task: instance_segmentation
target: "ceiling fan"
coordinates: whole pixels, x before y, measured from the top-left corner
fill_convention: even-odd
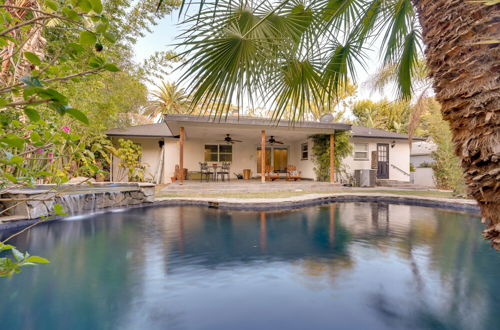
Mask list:
[[[268,143],[273,144],[283,144],[283,142],[279,141],[278,141],[273,137],[275,136],[270,136],[269,141],[268,139]]]
[[[229,144],[234,144],[236,142],[244,142],[240,140],[236,140],[231,137],[230,134],[226,134],[225,138],[222,140],[218,140],[218,142],[225,142]]]

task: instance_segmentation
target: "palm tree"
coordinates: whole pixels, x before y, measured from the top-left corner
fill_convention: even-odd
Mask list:
[[[455,0],[313,0],[306,2],[300,0],[258,1],[202,0],[199,12],[184,21],[190,27],[182,36],[184,73],[182,79],[187,82],[195,104],[218,95],[225,95],[224,104],[251,102],[272,105],[274,118],[304,118],[310,102],[321,104],[325,92],[335,96],[350,76],[355,83],[356,68],[363,65],[367,49],[373,47],[381,49],[383,65],[396,65],[398,93],[401,98],[408,98],[412,93],[412,77],[415,73],[423,42],[429,76],[432,80],[436,99],[441,105],[443,117],[450,122],[456,154],[460,156],[470,194],[476,199],[481,209],[483,220],[489,224],[484,234],[500,249],[500,129],[500,73],[499,28],[500,5],[498,0],[471,1]],[[184,8],[194,0],[185,0]],[[217,112],[228,111],[223,106]]]
[[[188,113],[190,109],[190,103],[189,98],[184,89],[180,88],[174,83],[166,82],[162,82],[161,86],[157,86],[158,89],[152,92],[153,100],[145,107],[144,114],[148,117],[153,119],[157,118],[161,115],[166,114],[177,114]],[[162,119],[160,116],[160,122]]]

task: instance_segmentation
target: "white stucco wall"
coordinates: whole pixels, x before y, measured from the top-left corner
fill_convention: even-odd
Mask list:
[[[390,165],[393,165],[398,167],[405,172],[409,174],[410,154],[410,148],[407,140],[397,140],[373,138],[360,138],[354,137],[350,139],[354,149],[354,143],[368,143],[368,160],[355,160],[352,154],[344,159],[343,163],[347,171],[353,175],[355,169],[371,169],[371,157],[372,151],[377,151],[377,143],[384,143],[389,144],[389,180],[394,180],[408,182],[410,181],[410,177]],[[391,147],[392,141],[395,141],[395,146]]]
[[[146,181],[152,181],[157,170],[160,158],[160,154],[161,150],[158,143],[163,138],[143,138],[126,138],[141,146],[142,148],[142,154],[141,161],[146,165],[145,176]],[[170,176],[172,176],[175,166],[178,162],[178,144],[176,139],[165,139],[166,156],[164,176],[170,181]],[[129,179],[123,173],[118,166],[120,161],[118,157],[113,157],[112,181],[120,181],[125,182]],[[120,137],[113,137],[112,140],[117,148],[118,146],[118,141]]]
[[[252,177],[260,176],[257,170],[257,149],[260,145],[258,143],[246,142],[242,142],[233,144],[233,152],[231,166],[231,178],[234,178],[233,173],[242,173],[243,169],[250,169]],[[205,140],[195,139],[186,139],[184,146],[184,167],[191,171],[200,171],[199,162],[204,162],[204,144],[219,144],[222,142],[209,139]],[[300,146],[302,142],[280,145],[278,146],[288,148],[288,164],[297,166],[297,169],[302,172],[302,177],[313,179],[314,175],[310,161],[301,161]],[[209,162],[210,164],[215,162]]]
[[[352,175],[356,169],[369,169],[371,165],[371,152],[376,150],[377,143],[389,143],[389,180],[395,180],[409,182],[411,178],[390,165],[393,164],[409,174],[410,154],[409,143],[405,140],[395,140],[395,147],[390,147],[393,139],[359,138],[352,138],[350,143],[368,143],[368,160],[354,160],[352,155],[347,157],[343,162],[346,168]],[[258,176],[257,169],[257,152],[258,142],[243,142],[233,144],[233,159],[231,167],[231,179],[235,178],[233,173],[242,173],[243,169],[251,169],[252,177]],[[314,165],[312,151],[313,141],[307,139],[309,154],[308,160],[301,160],[301,146],[306,140],[283,145],[288,148],[288,165],[295,165],[304,179],[315,179]],[[204,144],[217,144],[222,142],[212,139],[191,139],[187,137],[184,146],[184,167],[191,171],[200,171],[199,162],[204,161]],[[158,142],[161,138],[130,138],[136,143],[140,144],[143,150],[142,161],[147,164],[146,177],[153,178],[156,171],[160,157],[160,150]],[[175,165],[179,163],[179,143],[177,139],[165,138],[166,155],[164,166],[164,182],[170,182],[170,177],[174,175]],[[119,181],[118,159],[113,160],[113,181]],[[115,136],[114,141],[119,140]]]
[[[414,174],[414,184],[431,187],[435,187],[434,173],[432,168],[416,168]]]

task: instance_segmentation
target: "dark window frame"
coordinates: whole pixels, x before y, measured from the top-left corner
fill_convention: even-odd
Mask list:
[[[308,160],[309,150],[309,146],[308,142],[306,142],[301,144],[301,160]],[[305,153],[305,157],[304,155]]]
[[[233,151],[233,147],[232,145],[222,144],[204,144],[204,161],[207,162],[227,162],[231,163],[232,161]],[[218,151],[214,152],[207,153],[207,146],[217,146],[217,150]],[[221,152],[221,146],[230,147],[231,151],[229,152]],[[207,160],[207,155],[216,155],[217,160],[208,159]],[[230,160],[225,159],[221,159],[221,155],[225,156],[229,155]]]

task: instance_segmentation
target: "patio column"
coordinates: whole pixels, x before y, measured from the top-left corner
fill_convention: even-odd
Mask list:
[[[335,139],[334,134],[331,134],[330,137],[330,183],[334,183],[335,182],[335,178],[334,159],[334,153],[335,145],[334,147]]]
[[[266,135],[265,130],[262,130],[261,133],[261,178],[261,182],[264,183],[265,183],[265,173],[266,153]]]
[[[184,181],[184,165],[183,167],[184,159],[184,148],[185,132],[184,127],[180,127],[179,144],[179,153],[180,151],[179,157],[179,161],[180,179],[179,177],[180,182],[178,182],[182,185]]]

